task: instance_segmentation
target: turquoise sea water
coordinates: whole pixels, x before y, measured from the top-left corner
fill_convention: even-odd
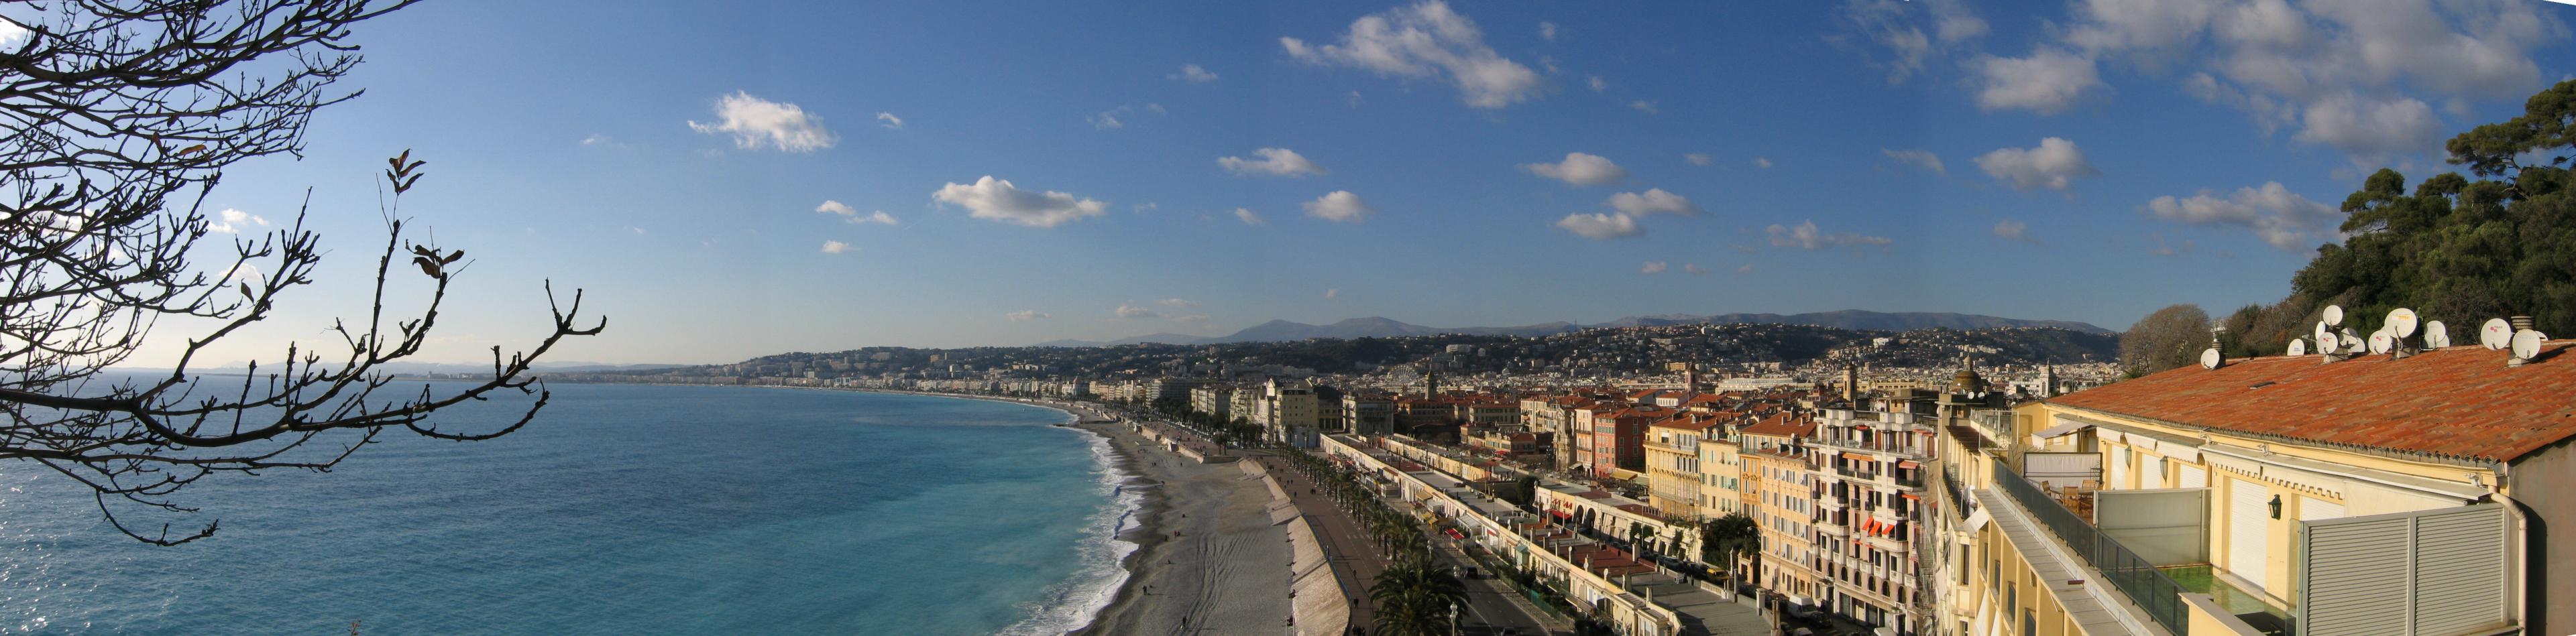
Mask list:
[[[1125,577],[1116,562],[1134,547],[1111,537],[1136,503],[1106,462],[1106,443],[1086,432],[1047,425],[1069,419],[1062,411],[985,401],[793,389],[557,384],[555,400],[536,425],[496,441],[453,443],[390,434],[329,475],[287,471],[198,485],[185,498],[223,523],[213,538],[169,549],[136,543],[104,524],[86,491],[36,464],[0,463],[0,633],[340,635],[361,620],[364,634],[916,634],[1055,633],[1083,625]]]

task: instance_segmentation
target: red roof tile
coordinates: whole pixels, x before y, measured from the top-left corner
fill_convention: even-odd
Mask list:
[[[2576,356],[2565,355],[2576,341],[2547,342],[2540,357],[2520,368],[2507,368],[2507,353],[2468,346],[2429,351],[2399,361],[2380,354],[2321,365],[2321,356],[2266,357],[2230,362],[2216,371],[2190,366],[2055,397],[2048,403],[2184,425],[2321,442],[2510,461],[2576,434]]]

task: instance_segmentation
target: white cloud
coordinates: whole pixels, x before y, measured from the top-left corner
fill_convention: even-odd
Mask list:
[[[1766,157],[1758,157],[1753,160],[1753,164],[1757,167],[1764,169],[1769,169],[1774,167],[1774,162]]]
[[[1196,64],[1187,64],[1177,73],[1166,77],[1170,79],[1196,83],[1204,83],[1213,82],[1219,79],[1219,75]]]
[[[1113,311],[1114,315],[1120,318],[1133,319],[1161,317],[1159,313],[1147,308],[1132,305],[1122,304]]]
[[[1755,265],[1751,263],[1746,263],[1735,270],[1741,274],[1748,274],[1755,271]]]
[[[1997,237],[2015,241],[2034,242],[2027,234],[2027,223],[2011,219],[2005,219],[1998,222],[1992,229],[1992,233]]]
[[[624,226],[622,229],[636,235],[642,235],[649,234],[647,230],[643,228],[635,226]]]
[[[2039,146],[2031,148],[2002,148],[1976,158],[1975,163],[1987,174],[2016,189],[2049,188],[2063,191],[2068,188],[2072,179],[2100,175],[2099,171],[2090,165],[2074,142],[2056,137],[2043,138]]]
[[[1667,263],[1660,261],[1647,261],[1640,267],[1640,273],[1645,274],[1657,274],[1667,271],[1668,267]]]
[[[270,225],[267,220],[259,216],[250,214],[236,209],[227,208],[218,213],[219,223],[210,223],[206,229],[211,232],[222,233],[238,233],[242,230],[254,226],[264,227]]]
[[[1901,2],[1894,0],[1850,0],[1841,13],[1843,20],[1874,43],[1886,49],[1892,58],[1884,60],[1871,60],[1874,65],[1886,68],[1890,82],[1901,82],[1925,70],[1930,58],[1963,42],[1985,35],[1989,30],[1988,24],[1969,10],[1965,3],[1958,0],[1930,0],[1922,2]],[[1928,12],[1932,31],[1928,35],[1912,13],[1919,8]]]
[[[1591,90],[1597,93],[1604,92],[1608,86],[1606,79],[1601,76],[1595,75],[1588,78],[1587,84]]]
[[[1122,107],[1094,115],[1086,120],[1098,130],[1107,130],[1123,128],[1125,124],[1117,117],[1130,109]]]
[[[1535,175],[1560,180],[1576,186],[1596,186],[1619,182],[1629,176],[1627,171],[1604,157],[1578,152],[1571,152],[1559,163],[1523,163],[1522,168]]]
[[[1626,214],[1577,214],[1570,214],[1556,222],[1556,226],[1584,237],[1599,240],[1637,236],[1643,231],[1635,222],[1634,218]]]
[[[1544,21],[1539,23],[1539,33],[1542,39],[1552,42],[1556,40],[1558,33],[1558,26],[1551,22]],[[5,33],[0,33],[0,42],[5,42],[7,37]]]
[[[1656,102],[1648,100],[1638,100],[1631,102],[1630,108],[1650,114],[1659,114]]]
[[[1811,219],[1793,228],[1776,224],[1770,226],[1766,229],[1771,245],[1813,250],[1836,246],[1879,246],[1891,244],[1892,240],[1884,237],[1868,236],[1855,233],[1822,233]]]
[[[876,115],[876,119],[882,127],[889,129],[902,129],[905,124],[904,120],[897,116],[889,112],[881,112]]]
[[[1481,32],[1471,20],[1453,11],[1444,1],[1432,0],[1356,19],[1337,44],[1312,45],[1294,37],[1282,37],[1280,43],[1292,57],[1309,63],[1365,68],[1383,75],[1416,78],[1445,78],[1460,89],[1464,102],[1475,108],[1499,108],[1537,96],[1541,89],[1539,76],[1534,70],[1505,58],[1482,42]]]
[[[1322,298],[1328,300],[1336,298],[1338,294],[1338,288],[1329,288],[1322,294]]]
[[[1634,216],[1646,216],[1656,214],[1673,214],[1687,216],[1696,216],[1702,211],[1686,198],[1660,189],[1650,189],[1642,193],[1616,193],[1605,202],[1608,206],[1624,214]]]
[[[2333,146],[2350,156],[2358,167],[2375,168],[2402,154],[2440,152],[2444,126],[2428,104],[2413,98],[2375,99],[2344,93],[2310,103],[2304,110],[2301,120],[2303,128],[2295,137],[2299,141]]]
[[[724,133],[732,135],[738,149],[756,149],[766,146],[789,152],[803,153],[833,147],[838,137],[823,127],[820,117],[810,115],[795,104],[768,101],[739,91],[719,99],[714,109],[718,120],[714,123],[687,122],[691,129],[706,134]]]
[[[1240,157],[1221,157],[1216,160],[1220,166],[1239,175],[1298,176],[1328,174],[1326,169],[1290,149],[1271,147],[1263,147],[1253,152],[1261,159],[1247,159]]]
[[[612,141],[610,137],[602,134],[591,134],[580,141],[579,145],[592,146],[606,144]],[[5,44],[5,38],[0,38],[0,44]]]
[[[1033,310],[1024,310],[1007,313],[1004,317],[1013,322],[1025,322],[1051,318],[1051,314],[1040,312]]]
[[[1060,192],[1020,190],[1010,182],[986,175],[972,185],[949,183],[932,194],[935,201],[965,207],[973,218],[999,221],[1034,227],[1051,227],[1077,219],[1105,214],[1105,203]]]
[[[846,243],[835,240],[827,240],[822,244],[820,252],[828,254],[840,254],[850,250],[850,246]]]
[[[1982,56],[1971,64],[1983,78],[1983,87],[1977,95],[1977,103],[1982,110],[2024,109],[2044,114],[2057,114],[2070,108],[2087,92],[2103,86],[2093,59],[2051,48],[2042,47],[2025,58]]]
[[[1359,222],[1375,211],[1356,195],[1348,191],[1335,191],[1301,205],[1307,215],[1335,222]]]
[[[1263,225],[1267,222],[1256,212],[1247,208],[1238,208],[1233,211],[1233,215],[1242,222],[1249,225]]]
[[[1710,271],[1695,264],[1687,263],[1683,267],[1684,272],[1693,275],[1702,275],[1710,273]]]
[[[1169,298],[1161,300],[1155,302],[1160,305],[1176,308],[1196,308],[1201,306],[1200,302],[1179,298]]]
[[[1687,153],[1683,155],[1684,160],[1694,165],[1705,166],[1711,164],[1713,160],[1711,156],[1705,153],[1695,153]]]
[[[1940,158],[1930,151],[1917,149],[1900,150],[1890,149],[1882,149],[1883,154],[1889,158],[1899,162],[1936,173],[1946,174],[1946,169]]]
[[[2269,245],[2296,253],[2315,247],[2316,241],[2338,239],[2334,228],[2340,224],[2342,215],[2337,209],[2291,192],[2279,182],[2268,182],[2260,187],[2246,187],[2222,197],[2209,190],[2202,190],[2190,198],[2163,196],[2148,202],[2146,210],[2159,219],[2197,225],[2234,226],[2250,230]]]
[[[16,47],[31,31],[11,20],[5,19],[0,19],[0,46]]]
[[[827,213],[842,216],[846,222],[853,224],[869,224],[896,225],[899,220],[881,210],[873,211],[866,215],[861,215],[852,207],[835,200],[826,200],[814,210],[818,213]]]

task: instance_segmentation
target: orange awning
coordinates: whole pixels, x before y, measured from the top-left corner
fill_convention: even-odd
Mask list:
[[[1847,451],[1842,454],[1847,459],[1863,462],[1874,463],[1878,460],[1874,456]]]

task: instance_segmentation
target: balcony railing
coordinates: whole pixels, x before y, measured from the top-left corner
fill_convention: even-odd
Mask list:
[[[1993,464],[1995,487],[2036,518],[2058,538],[2097,570],[2157,622],[2174,634],[2188,634],[2188,612],[2180,596],[2184,589],[2146,560],[2140,557],[2047,495],[2034,483],[2024,478],[1999,461]]]

